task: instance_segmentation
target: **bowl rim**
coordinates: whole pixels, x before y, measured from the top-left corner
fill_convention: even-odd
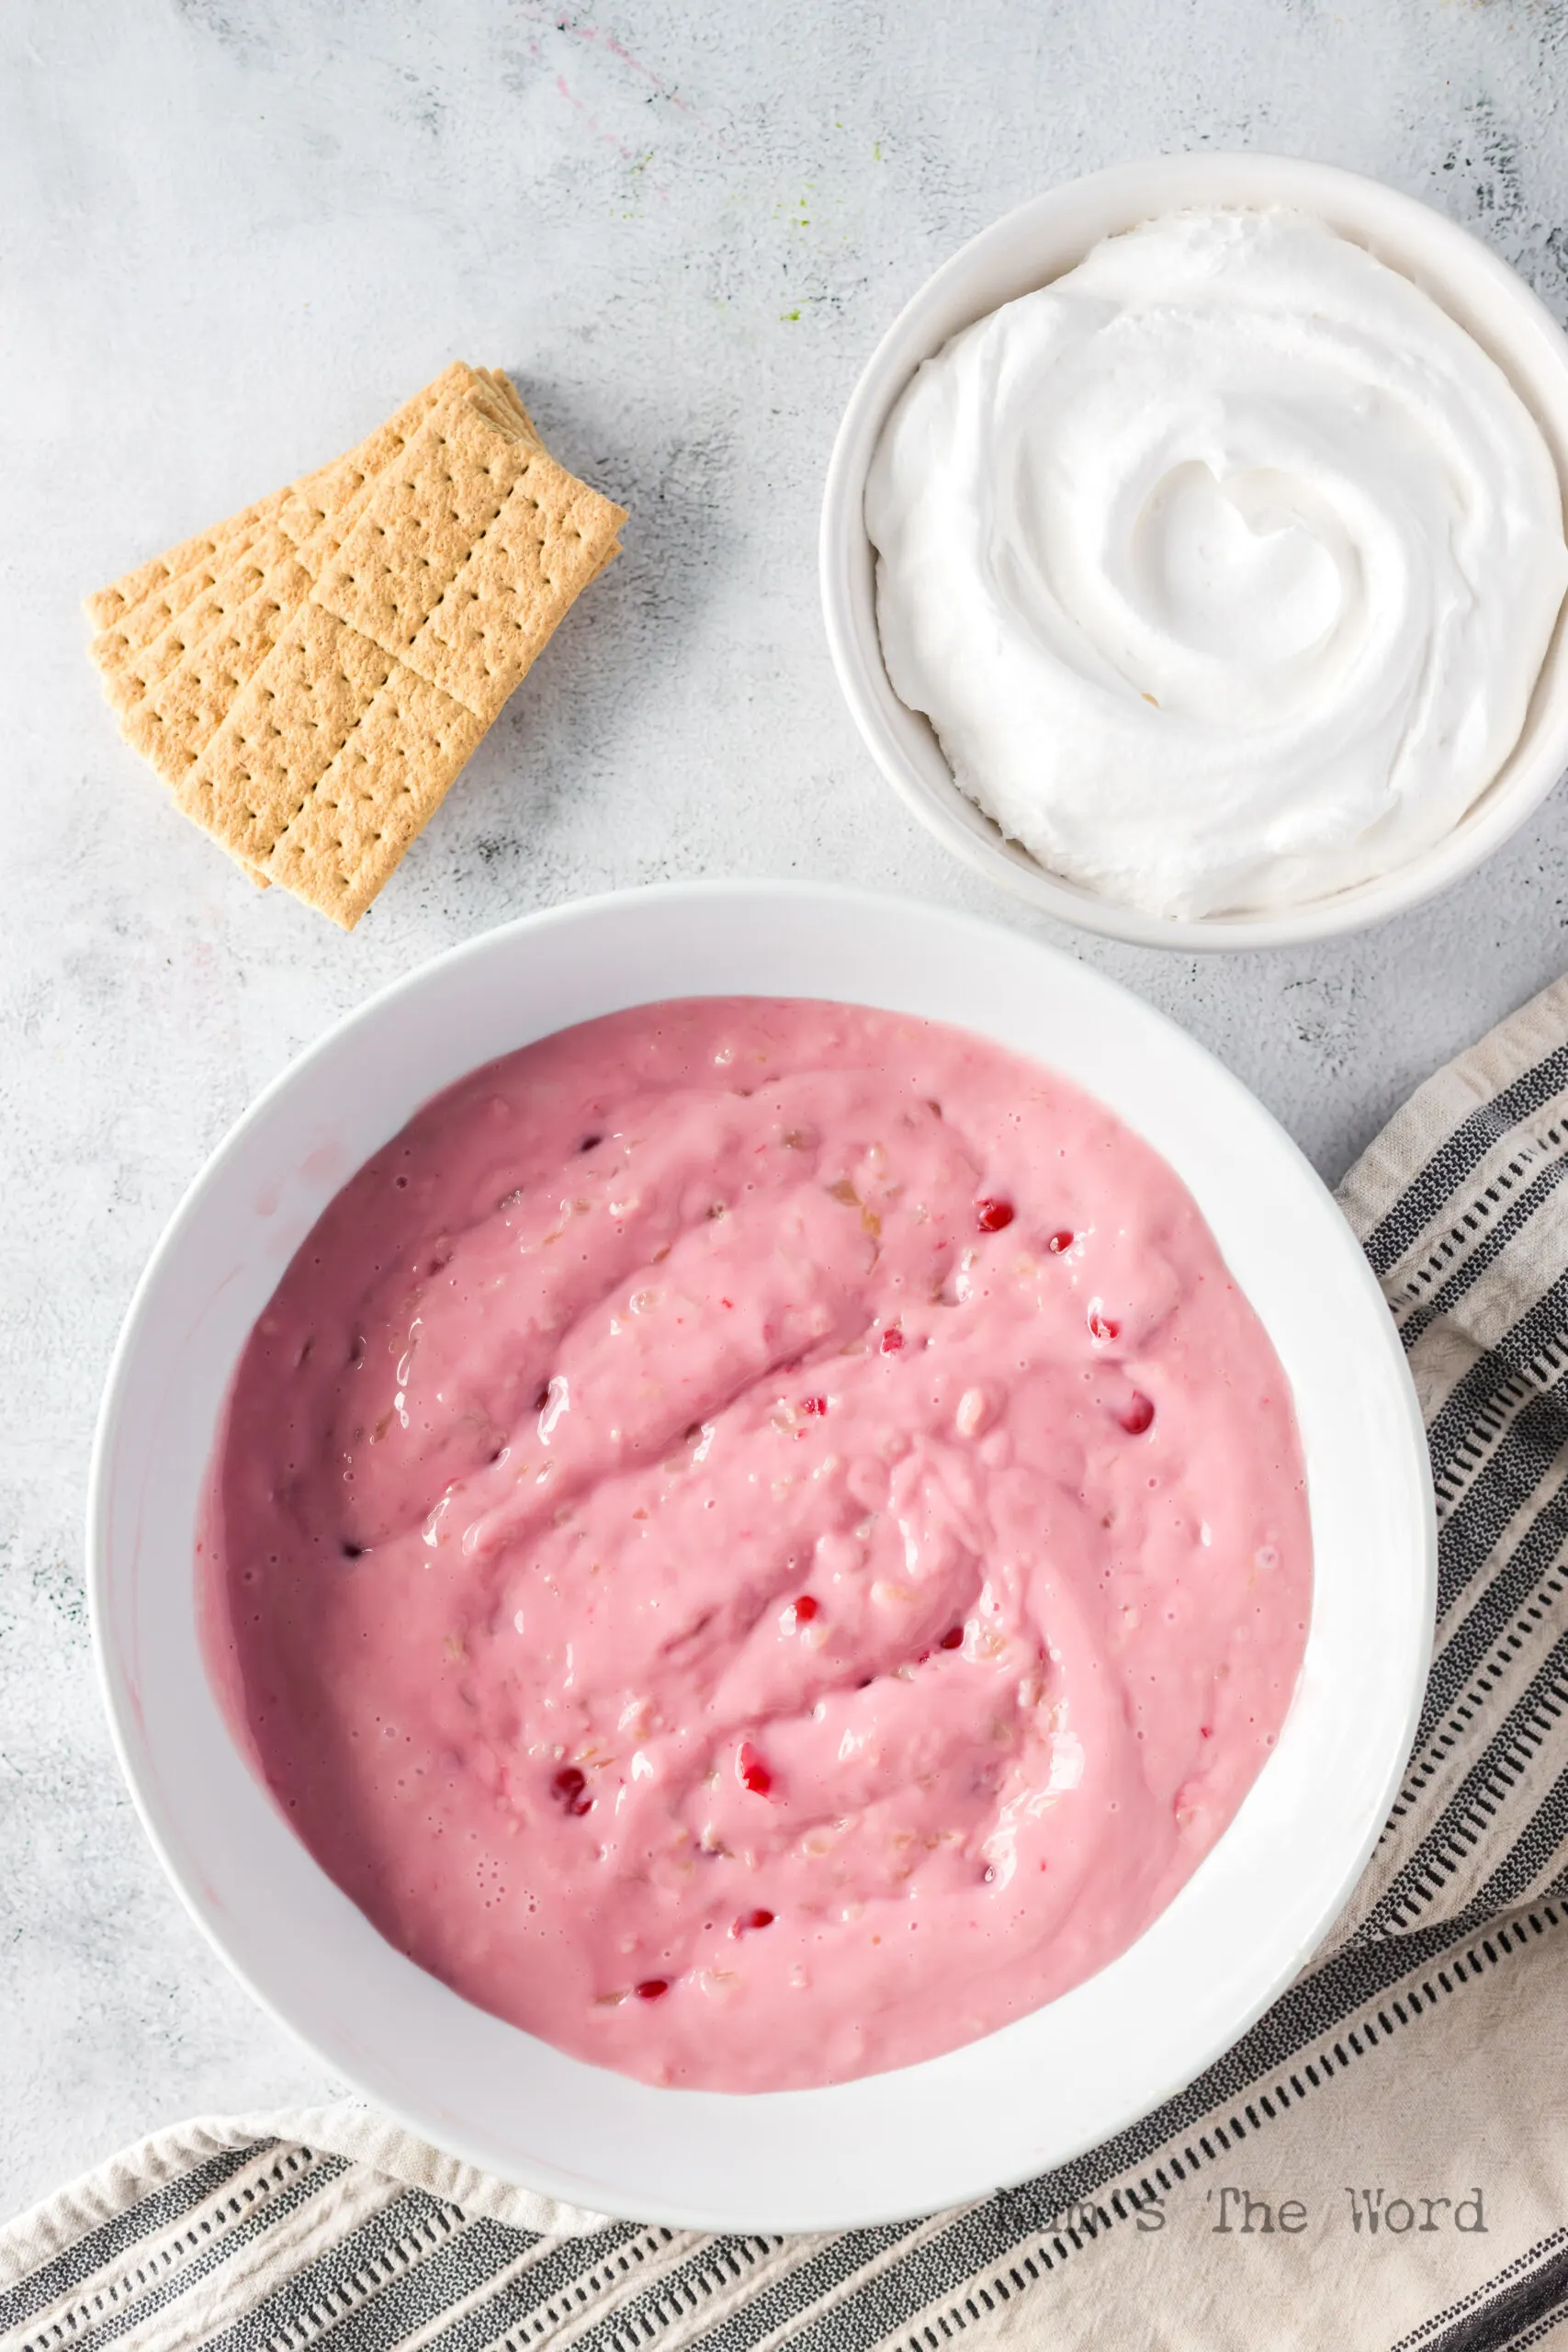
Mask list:
[[[860,738],[885,778],[921,824],[969,868],[1064,923],[1128,944],[1186,952],[1289,947],[1367,929],[1421,905],[1466,879],[1529,820],[1568,769],[1568,599],[1564,599],[1519,740],[1498,775],[1450,832],[1402,865],[1345,891],[1282,910],[1192,919],[1161,916],[1089,891],[1041,865],[960,791],[924,716],[908,710],[893,690],[882,657],[870,579],[875,560],[863,516],[865,482],[884,422],[916,369],[964,325],[1013,297],[994,291],[973,302],[965,295],[1017,241],[1047,237],[1077,210],[1111,209],[1077,248],[1161,213],[1203,204],[1286,203],[1320,215],[1346,234],[1358,229],[1374,252],[1382,230],[1426,247],[1419,270],[1381,254],[1474,334],[1464,290],[1506,314],[1538,348],[1540,378],[1556,372],[1554,397],[1545,403],[1492,351],[1543,431],[1568,510],[1568,334],[1515,268],[1473,232],[1414,195],[1337,165],[1254,150],[1196,150],[1133,159],[1054,185],[992,220],[952,254],[909,296],[863,364],[836,433],[824,482],[818,533],[818,584],[824,628],[834,672]],[[1070,263],[1030,275],[1033,287],[1052,282]]]
[[[1377,1335],[1400,1402],[1403,1440],[1423,1484],[1418,1618],[1426,1635],[1409,1660],[1401,1722],[1356,1849],[1344,1852],[1330,1901],[1319,1901],[1314,1932],[1276,1963],[1219,2032],[1185,2055],[1179,2075],[1159,2079],[1077,2147],[1056,2151],[1051,2165],[1063,2164],[1152,2112],[1222,2056],[1287,1988],[1341,1909],[1379,1836],[1407,1762],[1427,1681],[1437,1589],[1436,1519],[1426,1467],[1426,1432],[1404,1355],[1377,1283],[1350,1228],[1299,1147],[1239,1079],[1186,1031],[1131,990],[1055,948],[977,915],[893,894],[795,880],[701,880],[612,890],[526,914],[452,946],[396,978],[335,1021],[267,1083],[209,1153],[170,1216],[136,1285],[108,1367],[94,1435],[86,1495],[86,1587],[96,1668],[117,1759],[146,1835],[191,1918],[258,2005],[324,2064],[347,2077],[411,2132],[491,2172],[499,2170],[481,2137],[421,2112],[362,2059],[357,2065],[296,2019],[234,1951],[216,1918],[217,1901],[182,1855],[141,1753],[141,1700],[110,1634],[114,1555],[110,1526],[116,1437],[163,1279],[183,1247],[193,1215],[219,1174],[243,1156],[253,1135],[304,1078],[441,974],[502,953],[518,933],[548,934],[641,904],[688,906],[729,899],[758,911],[781,901],[817,902],[836,918],[867,908],[940,922],[976,948],[998,935],[1099,997],[1129,1002],[1164,1044],[1201,1057],[1223,1092],[1271,1130],[1274,1142],[1333,1210],[1348,1277],[1377,1310],[1367,1329]],[[1036,2163],[986,2177],[942,2177],[938,2197],[922,2207],[869,2189],[852,2204],[826,2210],[804,2200],[784,2214],[741,2206],[717,2213],[652,2188],[622,2196],[545,2159],[498,2174],[562,2202],[629,2219],[694,2229],[833,2230],[893,2222],[1035,2177]],[[845,2086],[797,2093],[757,2094],[728,2104],[822,2101]],[[659,2098],[725,2101],[726,2094],[657,2092]]]

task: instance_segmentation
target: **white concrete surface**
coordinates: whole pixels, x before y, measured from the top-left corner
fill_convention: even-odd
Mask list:
[[[80,1525],[86,1449],[107,1353],[137,1272],[189,1174],[252,1093],[345,1007],[424,956],[512,913],[607,885],[706,872],[839,876],[1029,920],[951,866],[880,785],[840,707],[817,620],[813,545],[818,485],[837,416],[865,351],[905,295],[962,237],[1043,184],[1126,155],[1209,141],[1300,152],[1384,176],[1474,224],[1568,316],[1568,13],[1550,0],[910,0],[883,7],[834,0],[606,0],[604,16],[503,0],[137,0],[124,8],[18,0],[0,17],[0,2185],[3,2213],[161,2120],[319,2091],[318,2069],[229,1982],[165,1887],[119,1786],[100,1718],[84,1618]],[[580,606],[378,907],[349,940],[277,891],[262,898],[179,818],[118,741],[85,658],[78,594],[344,446],[455,354],[511,368],[560,456],[631,506],[624,559]],[[1511,849],[1459,894],[1381,933],[1312,952],[1194,962],[1068,941],[1190,1026],[1263,1096],[1333,1177],[1419,1077],[1568,963],[1568,795],[1559,794]]]

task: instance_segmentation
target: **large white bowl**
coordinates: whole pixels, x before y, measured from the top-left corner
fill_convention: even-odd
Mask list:
[[[133,1299],[107,1387],[94,1454],[88,1517],[89,1588],[103,1686],[123,1766],[150,1836],[191,1912],[257,1998],[366,2093],[436,2143],[496,2173],[580,2204],[642,2219],[744,2230],[823,2228],[918,2212],[1034,2174],[1097,2143],[1183,2086],[1235,2039],[1300,1968],[1341,1905],[1384,1818],[1412,1738],[1435,1607],[1433,1509],[1420,1420],[1399,1345],[1377,1286],[1331,1198],[1290,1141],[1244,1089],[1185,1035],[1102,977],[1012,933],[916,904],[801,885],[746,883],[669,887],[581,902],[515,922],[440,957],[347,1018],[271,1086],[220,1146],[177,1210]],[[1091,1091],[1161,1150],[1190,1187],[1288,1370],[1305,1444],[1316,1567],[1305,1665],[1278,1747],[1230,1828],[1170,1907],[1123,1957],[1060,2000],[996,2034],[930,2063],[831,2088],[745,2098],[652,2088],[572,2059],[470,2006],[396,1952],[325,1876],[240,1758],[209,1690],[198,1644],[193,1567],[194,1523],[220,1404],[249,1329],[314,1220],[342,1182],[430,1096],[472,1068],[566,1025],[643,1001],[706,993],[810,994],[904,1011],[964,1025],[1050,1064]]]
[[[1296,944],[1366,927],[1433,897],[1474,869],[1525,821],[1568,768],[1568,611],[1560,616],[1519,741],[1494,783],[1450,833],[1388,876],[1292,909],[1178,922],[1099,896],[1045,869],[960,792],[929,722],[897,699],[884,665],[874,611],[874,556],[863,512],[867,472],[886,419],[916,368],[965,325],[1070,270],[1100,238],[1185,207],[1289,205],[1315,215],[1420,285],[1495,357],[1540,425],[1562,484],[1568,487],[1568,337],[1513,269],[1476,238],[1417,200],[1368,178],[1305,161],[1244,153],[1168,156],[1122,165],[1051,189],[993,223],[946,262],[910,300],[875,349],[852,395],[830,457],[819,531],[820,589],[829,650],[854,721],[883,774],[919,819],[961,860],[1059,920],[1136,944],[1180,948],[1246,948]]]

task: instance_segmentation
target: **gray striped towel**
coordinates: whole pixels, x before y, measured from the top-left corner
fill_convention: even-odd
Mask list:
[[[1424,1087],[1350,1171],[1340,1194],[1403,1331],[1428,1424],[1441,1530],[1438,1649],[1410,1770],[1377,1851],[1324,1953],[1226,2057],[1145,2121],[1052,2175],[932,2218],[813,2238],[709,2237],[581,2215],[476,2174],[357,2107],[168,2129],[0,2232],[0,2344],[34,2352],[118,2345],[127,2352],[517,2352],[541,2344],[585,2352],[807,2352],[1009,2345],[1259,2352],[1288,2346],[1466,2352],[1534,2345],[1568,2326],[1568,983],[1563,980]]]

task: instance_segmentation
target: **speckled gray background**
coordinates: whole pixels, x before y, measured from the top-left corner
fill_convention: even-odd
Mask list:
[[[141,1264],[186,1180],[251,1094],[338,1014],[411,964],[506,916],[600,887],[694,873],[835,876],[950,900],[1023,926],[1031,918],[952,867],[878,782],[837,700],[815,605],[814,537],[819,483],[835,423],[863,356],[903,299],[960,240],[1042,186],[1128,155],[1211,142],[1296,152],[1378,175],[1475,225],[1568,317],[1568,6],[1551,0],[910,0],[882,7],[833,0],[606,0],[603,17],[502,0],[131,0],[118,7],[13,0],[0,19],[0,2211],[10,2211],[155,2122],[321,2090],[320,2071],[231,1984],[164,1883],[119,1785],[100,1719],[85,1629],[79,1529],[89,1429],[113,1334]],[[262,899],[177,817],[118,740],[84,655],[79,592],[350,443],[453,354],[511,368],[559,456],[631,507],[625,558],[580,606],[360,932],[347,940],[279,891]],[[1568,964],[1568,796],[1560,794],[1506,854],[1458,894],[1371,936],[1303,952],[1197,962],[1066,940],[1194,1029],[1269,1102],[1332,1178],[1418,1077]]]

